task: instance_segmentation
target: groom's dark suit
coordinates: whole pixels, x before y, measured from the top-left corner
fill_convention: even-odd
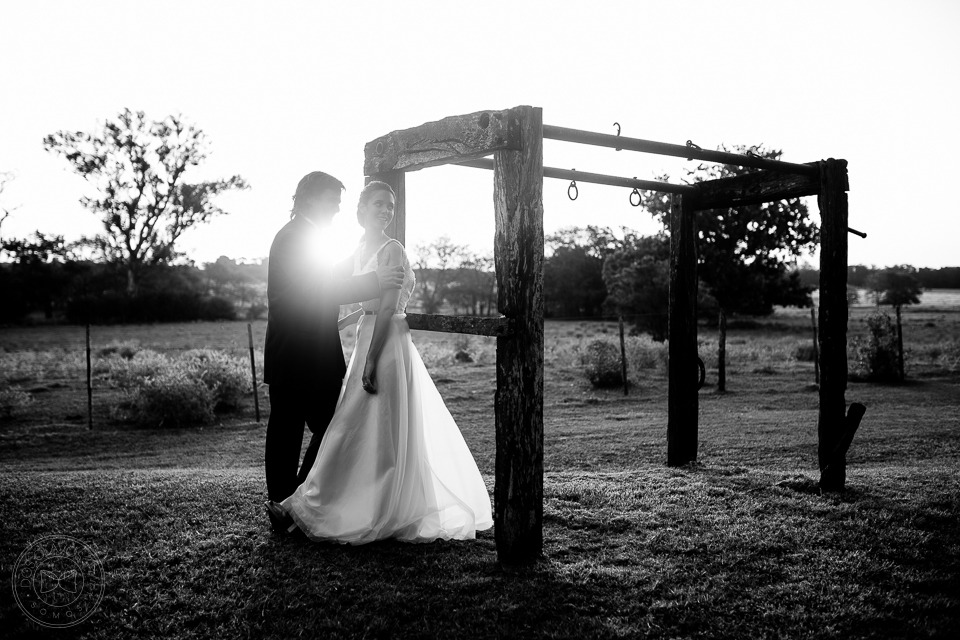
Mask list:
[[[264,354],[264,382],[268,384],[271,407],[265,446],[265,470],[269,499],[279,502],[288,497],[305,478],[316,457],[320,442],[334,411],[346,369],[337,325],[340,305],[380,297],[380,290],[376,272],[353,277],[336,276],[330,268],[322,269],[317,255],[318,247],[309,240],[314,230],[311,222],[298,215],[279,231],[271,246],[268,271],[268,321]],[[298,475],[297,468],[305,421],[313,434]]]

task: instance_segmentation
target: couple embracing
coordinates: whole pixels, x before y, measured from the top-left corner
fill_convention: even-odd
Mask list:
[[[350,260],[332,267],[316,239],[330,233],[329,227],[340,206],[343,183],[328,174],[314,171],[303,178],[296,189],[291,219],[276,236],[270,251],[268,281],[268,320],[264,360],[264,380],[269,386],[271,411],[266,434],[265,467],[268,494],[267,509],[274,531],[284,533],[300,530],[311,540],[358,544],[389,538],[412,542],[474,538],[476,531],[492,527],[490,499],[473,457],[414,346],[404,311],[416,282],[403,246],[384,232],[394,217],[395,193],[386,182],[369,182],[360,194],[356,218],[365,231]],[[338,331],[358,321],[356,347],[346,367]],[[361,309],[338,321],[340,305],[361,301]],[[305,422],[313,435],[298,471]]]

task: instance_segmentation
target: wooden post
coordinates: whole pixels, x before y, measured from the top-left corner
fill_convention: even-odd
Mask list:
[[[91,354],[90,325],[86,324],[86,367],[87,381],[88,429],[93,430],[92,409],[92,377]]]
[[[817,323],[815,307],[811,307],[811,318],[813,333],[814,364],[815,368],[815,382],[818,386],[820,383],[820,372],[819,368],[820,364],[819,348],[817,332]]]
[[[845,392],[847,381],[847,356],[846,352],[847,314],[846,284],[847,272],[847,225],[848,215],[847,192],[848,186],[846,161],[830,159],[819,162],[821,186],[818,201],[821,217],[819,339],[820,343],[820,376],[818,428],[818,459],[821,472],[820,488],[829,491],[843,491],[845,482],[845,460],[831,460],[846,431],[845,404]]]
[[[624,327],[622,314],[618,316],[620,345],[621,355],[621,368],[623,384],[623,392],[626,397],[628,394],[627,363],[626,359],[625,348]]]
[[[696,308],[697,286],[696,201],[692,195],[673,195],[670,215],[670,270],[669,303],[668,417],[667,434],[668,444],[667,465],[680,466],[696,459],[698,434],[697,344]]]
[[[406,224],[405,201],[405,174],[401,171],[392,171],[376,175],[375,178],[389,184],[394,190],[396,197],[394,218],[385,231],[386,235],[395,239],[405,246],[405,232]]]
[[[496,151],[494,158],[494,197],[496,226],[494,250],[500,314],[515,320],[515,332],[510,336],[497,338],[497,388],[495,401],[496,449],[494,502],[495,539],[499,562],[506,566],[530,563],[541,555],[543,542],[543,352],[544,348],[542,278],[544,238],[543,234],[542,171],[542,109],[522,105],[510,110],[507,117],[515,119],[521,133],[520,149]]]
[[[901,319],[901,306],[896,304],[895,308],[897,320],[898,357],[898,366],[899,378],[901,382],[905,379],[904,359],[903,352],[902,326]]]
[[[721,306],[719,311],[718,334],[718,375],[717,392],[726,392],[726,372],[725,363],[726,357],[726,340],[727,326],[726,317],[724,309]]]
[[[254,347],[254,343],[252,335],[252,324],[248,322],[248,337],[252,377],[252,384],[255,407],[256,422],[260,423],[259,397],[255,362]]]

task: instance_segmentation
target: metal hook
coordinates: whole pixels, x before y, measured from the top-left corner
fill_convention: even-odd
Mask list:
[[[635,187],[631,193],[629,197],[630,204],[635,207],[639,207],[642,202],[642,197],[637,187]],[[636,204],[634,201],[634,194],[637,198]],[[634,175],[634,180],[638,179]]]
[[[754,147],[752,147],[747,150],[745,155],[749,157],[760,158],[762,158],[762,156],[754,151]]]
[[[571,201],[577,200],[579,194],[578,192],[578,188],[576,184],[575,180],[571,180],[571,182],[568,188],[568,196]],[[575,171],[575,168],[571,170]]]
[[[699,150],[702,150],[702,147],[692,142],[689,138],[686,142],[686,146],[692,148]],[[692,161],[693,158],[687,158],[688,161]]]
[[[621,134],[621,127],[619,123],[614,121],[613,125],[617,128],[617,136],[618,138]],[[620,148],[616,148],[615,151],[619,151],[622,149]]]

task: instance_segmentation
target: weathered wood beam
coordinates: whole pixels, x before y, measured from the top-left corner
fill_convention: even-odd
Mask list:
[[[520,150],[497,151],[494,158],[495,250],[499,312],[516,322],[513,336],[497,338],[497,387],[495,404],[496,446],[494,504],[495,538],[499,563],[509,566],[531,563],[542,554],[543,542],[543,381],[544,335],[543,281],[544,243],[542,187],[543,180],[542,147],[542,109],[525,106],[513,109],[510,118],[516,118],[521,140]]]
[[[407,313],[406,319],[410,329],[429,331],[503,337],[512,335],[514,322],[511,318],[502,317],[447,316],[432,314],[423,314]]]
[[[756,172],[738,176],[700,182],[696,186],[699,191],[697,207],[701,210],[751,205],[819,194],[820,190],[819,177],[805,175],[784,173],[766,170],[761,170]]]
[[[818,456],[821,473],[820,486],[825,491],[843,491],[845,484],[845,460],[834,460],[833,455],[847,430],[845,396],[847,381],[847,347],[846,342],[848,317],[846,292],[848,245],[847,241],[848,203],[847,197],[848,183],[846,160],[828,159],[819,163],[821,186],[818,201],[821,214],[820,241],[820,298],[819,321],[820,367],[818,430]]]
[[[670,213],[670,264],[668,317],[669,329],[668,358],[668,413],[667,436],[668,443],[667,466],[680,466],[696,459],[698,444],[698,378],[696,313],[697,309],[697,244],[696,215],[697,203],[692,195],[673,195]]]
[[[499,150],[520,150],[520,138],[515,109],[495,111],[482,111],[465,115],[450,117],[409,129],[393,132],[365,144],[364,174],[370,176],[390,171],[411,171],[461,160],[479,158]]]

